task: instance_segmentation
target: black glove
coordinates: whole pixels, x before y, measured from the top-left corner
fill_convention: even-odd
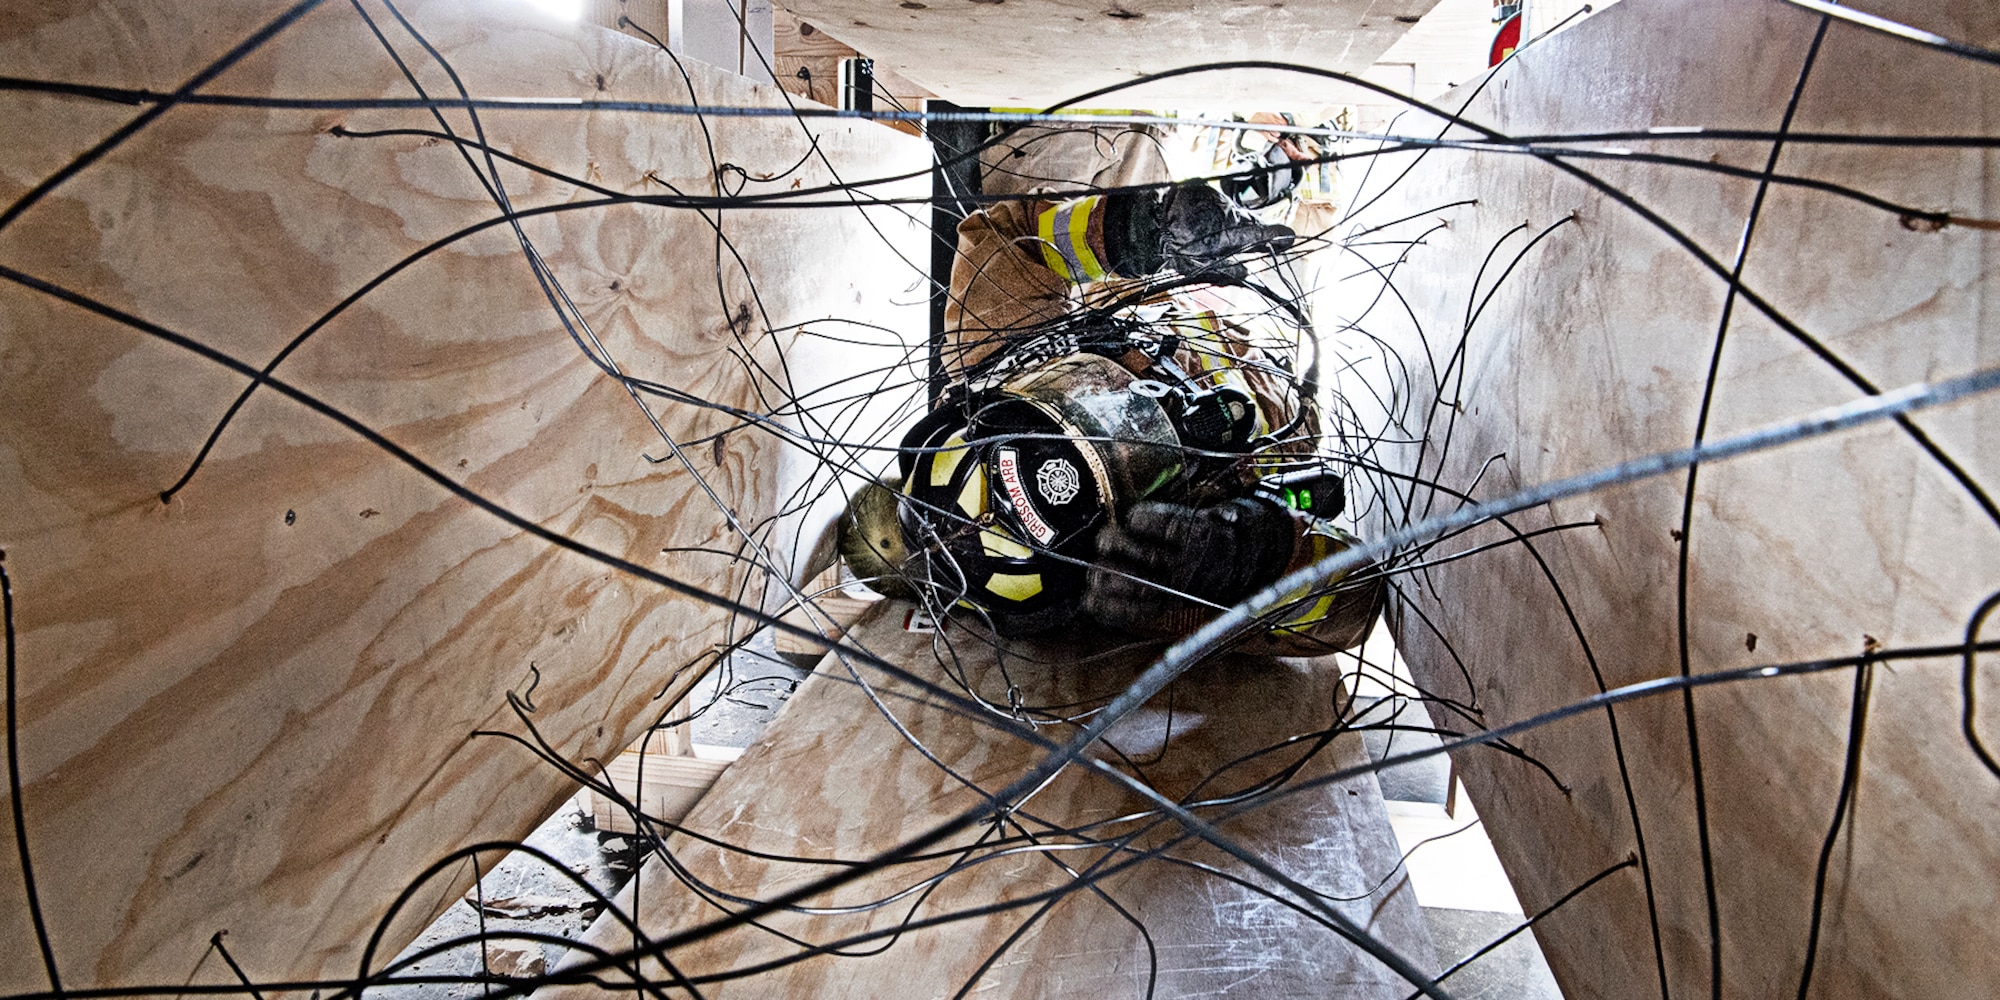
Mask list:
[[[1251,251],[1287,250],[1296,238],[1287,226],[1262,224],[1252,214],[1207,184],[1187,181],[1160,194],[1142,192],[1114,194],[1106,198],[1104,229],[1107,264],[1113,272],[1128,277],[1143,277],[1169,267],[1183,275],[1220,274],[1241,279],[1245,268],[1229,261],[1235,255]]]
[[[1163,207],[1162,253],[1166,264],[1185,276],[1219,273],[1241,278],[1243,266],[1229,263],[1232,256],[1253,251],[1283,251],[1292,245],[1296,236],[1288,226],[1262,224],[1254,215],[1205,183],[1185,183],[1168,190]]]
[[[1151,501],[1135,504],[1122,524],[1107,525],[1096,536],[1097,558],[1089,570],[1084,595],[1084,607],[1099,623],[1134,632],[1184,634],[1212,615],[1214,610],[1166,591],[1163,587],[1215,604],[1233,604],[1278,578],[1290,560],[1295,541],[1292,515],[1275,503],[1257,498],[1242,498],[1203,508]]]

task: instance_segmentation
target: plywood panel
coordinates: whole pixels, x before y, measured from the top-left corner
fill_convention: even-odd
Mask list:
[[[1378,261],[1408,255],[1394,279],[1411,317],[1371,278],[1352,282],[1338,309],[1387,346],[1349,336],[1340,346],[1388,381],[1347,399],[1409,401],[1389,433],[1424,443],[1377,449],[1386,465],[1483,498],[1690,443],[1723,310],[1725,283],[1635,213],[1547,164],[1525,157],[1435,151],[1351,227],[1416,218],[1367,237]],[[1531,912],[1644,847],[1670,994],[1709,996],[1711,941],[1695,790],[1705,793],[1722,962],[1721,996],[1795,996],[1805,970],[1820,852],[1837,809],[1854,681],[1844,672],[1703,690],[1693,697],[1701,772],[1679,696],[1619,708],[1619,741],[1601,711],[1520,738],[1573,791],[1566,795],[1521,762],[1468,754],[1459,768],[1525,905]],[[1974,607],[2000,587],[2000,527],[1900,429],[1883,425],[1701,469],[1693,504],[1687,605],[1689,668],[1695,673],[1962,640]],[[1995,933],[1985,915],[2000,884],[2000,786],[1958,734],[1959,662],[1947,657],[1877,667],[1855,798],[1832,855],[1811,997],[1915,997],[1992,992]],[[1593,695],[1599,687],[1681,674],[1676,601],[1684,476],[1670,476],[1550,505],[1517,519],[1519,528],[1598,521],[1536,542],[1543,564],[1517,545],[1406,577],[1397,636],[1419,680],[1505,724]],[[1992,232],[1974,226],[1927,227],[1823,192],[1774,188],[1758,221],[1743,280],[1875,384],[1889,388],[2000,364]],[[1466,114],[1510,135],[1703,125],[1776,129],[1819,20],[1788,5],[1626,1],[1532,48],[1488,85]],[[1800,96],[1796,132],[1995,135],[2000,78],[1978,66],[1835,24]],[[1546,955],[1570,998],[1660,995],[1646,883],[1634,873],[1593,888],[1538,929]],[[1862,395],[1800,340],[1739,299],[1719,365],[1711,439]],[[1847,184],[1904,204],[1990,220],[2000,203],[1990,151],[1790,145],[1779,171]],[[1756,184],[1679,167],[1603,160],[1581,163],[1659,214],[1720,261],[1733,259]],[[2000,484],[2000,401],[1988,396],[1913,418],[1989,492]],[[2000,36],[1990,4],[1883,4],[1884,11],[1978,45]],[[1758,170],[1770,143],[1697,140],[1610,144]],[[1452,508],[1457,500],[1422,490],[1388,503],[1383,521]],[[1379,194],[1414,158],[1378,162],[1363,197]],[[1498,275],[1536,233],[1567,218],[1501,283]],[[1447,544],[1432,557],[1507,538],[1491,527]],[[1977,682],[1983,705],[2000,696],[1989,658]],[[1500,288],[1461,342],[1469,313],[1498,283]],[[1404,120],[1407,134],[1437,135],[1438,123]],[[1619,752],[1637,807],[1628,810]]]
[[[351,974],[360,948],[392,897],[427,863],[462,843],[522,835],[573,788],[519,746],[474,730],[527,731],[506,700],[524,697],[533,727],[572,762],[612,756],[692,683],[713,643],[744,631],[725,614],[536,539],[451,495],[351,432],[268,389],[252,397],[185,490],[160,501],[246,382],[209,361],[15,283],[0,283],[0,536],[16,612],[21,803],[53,950],[66,987],[184,983],[219,930],[249,974],[263,980]],[[789,568],[815,463],[705,405],[649,401],[690,464],[648,462],[668,451],[630,398],[571,342],[504,225],[448,243],[333,316],[276,374],[360,420],[450,479],[554,533],[721,593],[761,595],[732,516]],[[0,231],[0,261],[259,365],[357,289],[433,241],[496,215],[492,199],[451,144],[419,135],[361,139],[337,130],[438,127],[422,112],[183,107],[170,111]],[[629,371],[706,401],[760,411],[903,354],[800,341],[790,326],[835,317],[921,331],[923,308],[893,305],[926,234],[899,214],[736,212],[717,217],[628,204],[543,214],[522,225],[607,352]],[[520,6],[435,0],[401,5],[476,95],[688,101],[679,73],[651,46],[601,29],[565,25]],[[10,13],[0,26],[0,61],[18,76],[170,91],[284,7],[79,1]],[[485,133],[498,149],[622,193],[712,192],[710,150],[694,120],[646,113],[486,112]],[[350,4],[324,4],[209,85],[210,92],[301,97],[408,97],[412,92]],[[5,97],[0,199],[7,202],[138,111],[129,106],[13,91]],[[787,183],[822,184],[831,161],[850,179],[922,168],[922,144],[871,124],[819,129],[818,150]],[[0,990],[45,988],[13,846],[0,852]],[[783,172],[809,149],[798,123],[770,118],[712,130],[713,154],[754,174]],[[509,165],[499,171],[517,208],[587,203],[589,191]],[[777,104],[778,94],[690,65],[704,105]],[[451,84],[379,4],[365,4],[434,95]],[[386,939],[389,954],[463,885],[448,878],[404,913]],[[865,435],[869,410],[847,406],[830,426]],[[811,363],[788,375],[776,360],[786,350]]]
[[[1015,824],[969,830],[941,847],[947,858],[891,868],[807,902],[814,907],[843,907],[874,900],[968,862],[922,895],[858,913],[773,916],[764,926],[821,944],[967,908],[1075,889],[1045,914],[1026,908],[929,928],[702,988],[719,997],[944,997],[971,983],[972,994],[1010,997],[1139,996],[1156,996],[1401,997],[1410,987],[1359,949],[1263,894],[1185,865],[1154,859],[1103,877],[1096,897],[1068,874],[1130,858],[1100,845],[1053,851],[995,851],[990,844],[1028,831],[1042,845],[1060,848],[1131,835],[1135,851],[1165,845],[1174,826],[1149,830],[1124,816],[1144,813],[1145,800],[1072,767],[1017,807]],[[935,703],[918,687],[863,668],[860,674],[910,735],[900,735],[831,656],[787,704],[766,735],[730,767],[684,822],[688,829],[742,849],[810,859],[864,859],[978,804],[1041,759],[1041,749]],[[1142,778],[1172,797],[1227,798],[1297,763],[1309,742],[1280,747],[1285,739],[1331,726],[1339,681],[1333,665],[1234,658],[1204,664],[1107,734]],[[1261,807],[1223,824],[1223,830],[1292,876],[1335,898],[1343,913],[1408,956],[1429,956],[1429,945],[1374,778],[1366,776]],[[1005,669],[957,624],[942,634],[904,630],[906,604],[886,601],[849,634],[858,645],[948,688],[955,673],[983,697],[1006,705],[1011,681],[1023,705],[1085,711],[1121,688],[1152,658],[1145,650],[1104,658],[1086,642],[1010,648]],[[830,871],[826,864],[765,860],[675,834],[665,842],[677,865],[717,893],[764,899]],[[721,915],[654,859],[641,871],[637,904],[623,903],[653,940]],[[740,927],[667,956],[690,977],[714,976],[800,953],[770,930]],[[1347,733],[1305,764],[1295,781],[1361,762],[1360,737]],[[1172,846],[1168,856],[1262,879],[1204,843]],[[607,918],[585,940],[615,951],[631,948],[630,931]],[[1054,740],[1074,731],[1058,723],[1044,730]],[[542,1000],[587,993],[548,989]]]
[[[783,8],[912,81],[961,106],[1046,106],[1092,90],[1170,69],[1230,60],[1270,60],[1358,74],[1434,6],[1438,0],[1292,0],[1288,2],[1222,3],[1199,0],[1009,0],[1005,2],[883,4],[869,0],[785,0]],[[1096,107],[1316,109],[1343,100],[1350,94],[1325,80],[1266,71],[1236,71],[1164,81],[1091,102]]]

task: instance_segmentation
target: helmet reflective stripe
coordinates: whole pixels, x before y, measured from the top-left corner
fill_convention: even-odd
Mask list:
[[[1041,574],[1014,574],[996,573],[991,575],[986,583],[986,589],[999,596],[1014,601],[1023,601],[1041,592],[1043,586]]]
[[[966,478],[956,498],[956,506],[969,517],[976,518],[987,512],[987,479],[983,465],[975,462]]]
[[[983,529],[981,537],[982,549],[987,555],[1002,558],[1026,559],[1032,556],[1034,550],[1012,537],[1000,526]]]
[[[1074,285],[1106,279],[1108,272],[1092,249],[1089,236],[1094,221],[1101,233],[1103,196],[1093,195],[1060,203],[1038,215],[1037,224],[1044,261],[1051,270]]]
[[[929,477],[929,485],[940,488],[949,484],[955,471],[970,451],[962,434],[954,433],[943,443],[943,449],[932,455]]]

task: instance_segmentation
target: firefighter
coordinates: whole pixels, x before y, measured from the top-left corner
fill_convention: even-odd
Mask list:
[[[960,225],[946,318],[945,368],[951,389],[903,438],[896,481],[869,485],[852,498],[840,525],[840,552],[858,578],[878,591],[975,616],[1003,638],[1098,624],[1140,637],[1179,637],[1286,574],[1358,543],[1331,522],[1343,503],[1342,480],[1319,450],[1315,346],[1299,294],[1246,266],[1273,263],[1295,240],[1289,228],[1264,224],[1204,183],[1004,202],[973,214]],[[1313,654],[1354,647],[1364,639],[1382,600],[1381,576],[1370,566],[1312,591],[1289,595],[1254,645],[1272,653]]]

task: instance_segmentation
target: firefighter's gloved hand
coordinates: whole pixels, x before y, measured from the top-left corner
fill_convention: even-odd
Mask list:
[[[1237,255],[1253,251],[1283,251],[1291,246],[1296,236],[1288,226],[1266,224],[1208,184],[1193,182],[1175,186],[1167,192],[1163,206],[1162,253],[1166,264],[1183,275],[1220,274],[1240,278],[1246,273],[1242,265],[1230,260]]]
[[[1183,598],[1168,589],[1214,604],[1231,605],[1280,577],[1290,558],[1295,541],[1292,515],[1272,501],[1246,497],[1203,509],[1153,501],[1136,503],[1121,524],[1108,525],[1096,536],[1097,556],[1087,577],[1084,599],[1086,612],[1103,624],[1133,632],[1184,634],[1214,615],[1214,609]]]

